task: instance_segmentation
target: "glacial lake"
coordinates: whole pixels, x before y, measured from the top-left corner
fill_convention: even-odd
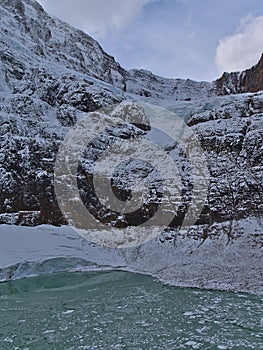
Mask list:
[[[0,284],[0,350],[23,349],[59,350],[72,349],[132,349],[136,350],[145,349],[155,350],[198,349],[203,350],[230,349],[243,350],[254,349],[258,350],[263,348],[263,328],[260,328],[260,320],[263,316],[263,301],[261,297],[240,293],[233,293],[171,287],[162,284],[148,276],[116,271],[111,272],[75,273],[63,273],[31,278]]]

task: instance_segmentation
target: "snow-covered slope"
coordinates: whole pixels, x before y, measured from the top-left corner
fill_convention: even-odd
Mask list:
[[[41,6],[35,0],[3,0],[0,7],[1,15],[2,50],[2,60],[8,61],[13,58],[13,63],[17,63],[17,78],[22,78],[29,63],[37,64],[41,66],[51,64],[74,70],[76,72],[88,74],[94,77],[110,83],[114,82],[122,88],[122,83],[117,81],[118,75],[123,74],[124,70],[115,62],[114,58],[106,54],[102,49],[98,43],[86,34],[73,28],[60,20],[51,17],[46,14]]]
[[[262,247],[262,224],[259,220],[247,219],[239,222],[240,227],[245,233],[231,244],[227,244],[227,237],[221,232],[218,239],[206,240],[201,246],[199,240],[186,239],[185,233],[178,236],[175,242],[160,243],[158,238],[142,246],[126,250],[117,250],[90,244],[79,236],[68,226],[57,227],[45,225],[32,228],[2,225],[0,232],[0,282],[8,281],[27,277],[66,271],[86,271],[118,269],[151,275],[166,283],[178,286],[237,291],[253,293],[263,296],[262,279],[262,266],[261,262],[262,254],[260,247]]]

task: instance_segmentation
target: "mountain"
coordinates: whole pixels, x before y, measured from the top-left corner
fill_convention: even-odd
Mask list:
[[[46,223],[57,225],[66,223],[59,209],[54,189],[54,166],[58,149],[69,129],[90,112],[125,101],[142,101],[165,107],[184,119],[197,135],[203,147],[210,173],[209,193],[206,205],[197,223],[197,228],[192,235],[205,238],[208,234],[213,237],[217,223],[227,222],[226,231],[229,236],[233,236],[232,221],[249,216],[261,216],[263,208],[262,124],[263,108],[262,77],[262,60],[254,67],[242,73],[226,73],[216,82],[197,82],[189,80],[163,78],[144,70],[124,70],[113,57],[104,52],[99,43],[85,33],[47,14],[35,0],[2,0],[0,6],[1,39],[0,44],[0,194],[0,223],[23,225],[36,225]],[[118,226],[137,225],[154,213],[159,200],[153,193],[142,210],[131,216],[120,217],[115,213],[109,213],[94,196],[90,182],[85,183],[86,163],[96,160],[97,155],[111,143],[113,139],[135,138],[141,135],[147,136],[150,131],[135,124],[130,125],[126,123],[98,139],[93,145],[94,152],[87,153],[90,158],[83,161],[79,180],[82,184],[84,199],[90,203],[90,210],[98,220]],[[180,155],[180,169],[184,190],[173,226],[179,227],[191,201],[191,183],[184,157]],[[126,177],[127,182],[139,173],[148,178],[152,167],[134,162],[128,165],[131,173]],[[116,193],[125,200],[129,194],[129,189],[117,173],[114,184]],[[170,154],[175,150],[173,145],[165,151]],[[132,104],[127,105],[132,111]]]
[[[5,68],[11,63],[14,72],[4,70],[10,80],[24,81],[33,71],[40,67],[58,74],[62,69],[67,73],[72,72],[95,78],[112,85],[120,90],[143,96],[150,96],[160,98],[186,98],[187,93],[194,97],[206,96],[211,84],[207,83],[198,83],[189,80],[173,79],[166,79],[155,76],[148,71],[136,70],[126,71],[109,55],[104,52],[99,43],[83,32],[74,28],[60,20],[47,15],[41,6],[36,1],[24,0],[2,0],[1,5],[1,26],[2,30],[1,51],[1,61]],[[34,78],[38,78],[39,73],[34,71]]]

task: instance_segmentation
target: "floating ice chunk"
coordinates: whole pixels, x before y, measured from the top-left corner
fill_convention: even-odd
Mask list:
[[[72,314],[75,310],[68,310],[62,313],[65,315],[68,314]]]
[[[194,313],[190,311],[186,311],[185,313],[184,311],[184,316],[193,316],[194,314]]]
[[[189,346],[193,348],[193,349],[197,349],[200,348],[201,344],[198,343],[194,341],[188,341],[188,342],[184,344],[187,346]]]

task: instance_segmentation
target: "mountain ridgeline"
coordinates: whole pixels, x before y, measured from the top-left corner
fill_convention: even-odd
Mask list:
[[[0,21],[1,29],[0,54],[0,223],[23,225],[36,225],[46,223],[57,225],[66,224],[57,203],[54,188],[54,165],[59,146],[70,128],[88,113],[124,101],[142,101],[165,107],[183,117],[198,137],[204,150],[210,173],[209,192],[207,202],[197,223],[205,235],[214,224],[250,216],[261,216],[263,209],[263,168],[262,164],[263,152],[262,144],[263,96],[263,58],[252,68],[240,73],[224,73],[221,78],[213,82],[197,82],[190,80],[161,78],[148,71],[135,69],[128,71],[121,67],[113,57],[104,52],[99,43],[85,33],[46,13],[35,0],[2,0],[0,4]],[[85,180],[85,161],[79,178],[83,189],[83,197],[88,203],[89,210],[102,222],[120,227],[139,224],[155,213],[157,200],[154,194],[137,214],[120,218],[116,213],[110,213],[95,199],[91,184]],[[191,200],[191,187],[186,168],[182,166],[181,173],[184,189],[177,214],[171,226],[179,227]],[[117,138],[134,137],[148,132],[135,125],[124,126],[113,135]],[[93,145],[95,150],[88,161],[94,161],[98,152],[111,142],[112,135],[105,135]],[[116,193],[125,200],[129,190],[117,174],[114,183]],[[149,165],[135,164],[130,167],[133,174],[137,172],[147,177],[151,171]]]

